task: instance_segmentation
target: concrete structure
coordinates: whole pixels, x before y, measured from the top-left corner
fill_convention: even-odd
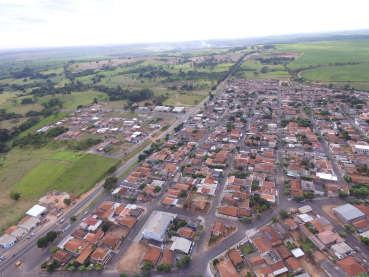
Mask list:
[[[355,146],[351,148],[354,148],[354,153],[357,154],[369,155],[369,146],[365,145],[353,145]]]
[[[335,208],[333,208],[333,214],[337,216],[339,218],[345,223],[350,223],[357,220],[361,219],[365,217],[365,214],[362,212],[357,208],[350,204],[346,204]]]
[[[183,107],[175,107],[172,111],[172,112],[177,113],[181,113],[186,109]]]
[[[189,253],[192,245],[192,242],[184,238],[180,237],[173,236],[172,239],[173,240],[174,240],[173,244],[172,244],[170,249],[174,251],[178,251],[182,253],[187,254]]]

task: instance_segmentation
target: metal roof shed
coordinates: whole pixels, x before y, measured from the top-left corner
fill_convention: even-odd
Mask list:
[[[44,207],[39,205],[34,205],[31,209],[26,212],[27,215],[32,216],[38,218],[42,215],[41,214],[47,211],[47,208]]]
[[[304,214],[312,211],[312,209],[309,205],[305,205],[307,206],[304,206],[298,209],[300,213]]]
[[[296,257],[294,258],[298,258],[305,255],[303,251],[299,248],[296,248],[291,250],[292,254]]]
[[[333,213],[337,213],[338,214],[347,222],[362,218],[366,217],[364,216],[366,215],[357,208],[350,204],[346,204],[335,208],[333,208]]]

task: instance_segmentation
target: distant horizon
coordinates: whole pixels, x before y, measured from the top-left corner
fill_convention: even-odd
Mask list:
[[[217,38],[207,39],[198,39],[178,41],[169,41],[147,42],[134,42],[120,43],[98,44],[74,45],[52,46],[21,47],[17,48],[0,48],[0,53],[10,52],[13,51],[17,52],[34,51],[52,49],[62,49],[89,48],[110,48],[114,47],[135,46],[151,45],[159,47],[162,46],[172,46],[176,44],[191,43],[201,42],[210,43],[216,41],[220,42],[222,41],[237,40],[264,39],[273,38],[275,39],[287,37],[296,38],[300,36],[302,37],[310,37],[310,36],[318,38],[324,35],[330,36],[337,35],[343,35],[341,36],[350,35],[369,35],[369,28],[367,29],[337,30],[329,31],[306,32],[304,33],[290,33],[275,35],[256,36],[242,37]],[[287,42],[274,42],[277,43],[289,43]],[[241,45],[246,45],[244,44],[238,44]],[[233,45],[233,47],[237,45]],[[252,45],[253,43],[249,44]]]
[[[344,2],[311,0],[308,5],[291,0],[287,0],[282,3],[270,0],[265,0],[262,5],[258,2],[232,0],[220,5],[211,1],[205,0],[199,1],[189,0],[184,4],[166,0],[151,1],[85,0],[0,0],[0,8],[2,12],[0,19],[0,34],[1,40],[0,49],[15,49],[69,47],[107,45],[123,45],[147,43],[176,42],[221,39],[267,37],[271,37],[295,34],[308,34],[320,32],[343,32],[357,30],[369,29],[365,7],[358,10],[357,5],[348,5]]]

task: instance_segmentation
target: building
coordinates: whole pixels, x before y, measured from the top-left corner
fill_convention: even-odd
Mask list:
[[[239,275],[237,271],[233,265],[230,259],[226,259],[224,260],[219,262],[219,263],[217,266],[218,269],[221,276],[222,277],[239,277]]]
[[[42,214],[46,212],[47,210],[47,208],[39,205],[34,205],[31,209],[26,212],[27,215],[37,218],[40,218]]]
[[[365,216],[366,215],[357,208],[350,204],[346,204],[335,208],[333,208],[333,214],[335,215],[339,218],[345,223],[350,223],[364,218]]]
[[[353,147],[352,147],[355,154],[358,154],[369,155],[369,146],[367,145],[353,145]]]
[[[192,244],[192,242],[184,238],[180,237],[173,236],[172,239],[173,240],[174,238],[174,240],[173,244],[172,244],[170,249],[174,251],[179,252],[184,254],[188,254],[190,252]]]
[[[26,229],[28,232],[30,231],[37,226],[40,222],[40,220],[38,218],[34,217],[32,217],[28,215],[20,221],[19,222],[18,227]]]
[[[112,250],[111,249],[98,247],[93,253],[90,257],[93,262],[96,263],[103,265],[109,260],[110,256]]]
[[[361,273],[365,273],[367,270],[362,266],[351,256],[348,257],[337,261],[337,265],[338,265],[350,276],[355,276]]]
[[[6,234],[3,234],[0,238],[0,246],[4,247],[4,248],[8,249],[14,245],[17,241],[17,238],[14,237],[10,235],[5,233]]]
[[[183,107],[176,107],[171,111],[175,113],[180,113],[184,112],[185,108]]]
[[[144,263],[148,261],[151,262],[152,266],[156,266],[157,263],[161,255],[161,251],[162,252],[160,248],[153,246],[149,246],[142,260],[142,263]]]
[[[238,250],[233,249],[229,254],[229,256],[232,261],[237,268],[242,268],[245,263],[244,259],[241,256],[237,251]]]
[[[143,233],[143,237],[149,239],[151,239],[162,242],[163,241],[163,237],[167,230],[167,227],[175,216],[174,214],[171,214],[163,212],[157,211],[151,218],[149,223],[145,229]]]

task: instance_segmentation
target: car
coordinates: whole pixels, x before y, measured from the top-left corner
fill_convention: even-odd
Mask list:
[[[28,236],[27,235],[27,239],[30,239],[32,237]]]
[[[19,266],[21,263],[19,260],[16,264],[16,266]]]
[[[0,257],[1,260],[5,260],[5,257],[3,256]]]
[[[86,215],[88,214],[88,211],[87,211],[83,214]]]
[[[31,233],[31,236],[35,236],[35,233]]]
[[[98,183],[96,183],[95,187],[98,186]]]
[[[64,219],[63,219],[59,222],[62,223],[66,220]]]

